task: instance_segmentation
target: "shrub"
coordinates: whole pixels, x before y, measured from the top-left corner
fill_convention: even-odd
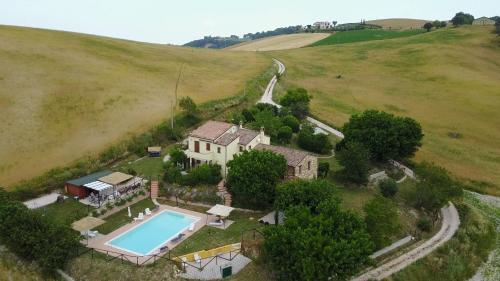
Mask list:
[[[93,217],[98,217],[100,214],[98,210],[93,210],[95,211],[91,211],[93,212],[91,213]]]
[[[320,162],[318,165],[318,177],[322,178],[326,178],[327,177],[330,170],[330,164],[327,162]]]
[[[103,215],[107,213],[107,209],[101,209],[100,211],[100,215]]]
[[[143,196],[147,194],[146,193],[144,190],[140,190],[139,193],[139,195]]]
[[[379,195],[378,195],[363,207],[365,214],[365,221],[372,240],[378,249],[382,248],[390,244],[390,237],[398,232],[400,228],[399,218],[395,204],[390,200]]]
[[[175,148],[171,150],[169,154],[170,156],[170,162],[171,162],[175,165],[180,166],[178,165],[183,165],[187,160],[187,156],[184,151],[177,147],[175,147]]]
[[[110,210],[114,208],[113,204],[112,204],[108,202],[106,205],[106,207],[109,211]]]
[[[256,121],[255,120],[253,113],[249,110],[245,108],[246,109],[243,109],[241,113],[244,119],[245,123]]]
[[[318,153],[325,154],[329,153],[332,150],[333,146],[330,140],[327,135],[323,134],[314,134],[314,129],[308,125],[304,125],[300,132],[298,136],[298,145],[302,148],[306,150]]]
[[[165,170],[164,176],[163,178],[165,182],[170,183],[180,183],[182,179],[181,169],[177,166],[175,165],[171,162],[167,162],[164,166]]]
[[[418,229],[419,229],[424,232],[429,232],[431,230],[432,224],[430,220],[426,217],[425,217],[418,219],[417,225]]]
[[[222,178],[221,173],[221,167],[216,164],[203,164],[194,168],[190,171],[188,175],[182,177],[182,184],[191,186],[195,185],[204,184],[215,184],[219,183]]]
[[[143,156],[146,155],[147,151],[147,147],[153,144],[153,138],[151,133],[144,133],[146,134],[142,134],[135,137],[128,143],[127,150],[139,156]]]
[[[379,187],[382,195],[385,197],[389,198],[390,197],[394,197],[398,190],[398,187],[396,182],[392,179],[385,179],[379,183]]]
[[[280,101],[281,106],[290,106],[294,104],[300,103],[304,103],[309,104],[310,100],[310,96],[308,94],[307,90],[303,88],[295,88],[297,89],[292,89],[288,90],[286,94],[284,95]]]
[[[291,128],[287,126],[284,126],[280,128],[278,132],[278,136],[277,136],[280,143],[289,143],[292,137],[293,133]]]

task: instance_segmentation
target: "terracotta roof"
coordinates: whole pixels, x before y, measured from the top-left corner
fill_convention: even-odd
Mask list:
[[[303,159],[309,154],[306,152],[299,150],[289,148],[280,146],[267,145],[263,144],[258,144],[255,148],[255,149],[260,150],[268,150],[280,154],[284,156],[287,162],[287,165],[290,166],[294,167],[298,166]]]
[[[238,134],[232,133],[227,133],[223,135],[214,142],[216,144],[222,145],[224,146],[228,145],[233,142],[237,137],[238,139]]]
[[[193,131],[192,131],[190,135],[194,137],[197,137],[210,140],[215,140],[227,131],[234,125],[229,123],[222,122],[216,121],[209,121],[204,124]]]
[[[240,136],[239,144],[246,145],[252,141],[255,137],[259,135],[259,132],[243,128],[238,128],[237,134]]]

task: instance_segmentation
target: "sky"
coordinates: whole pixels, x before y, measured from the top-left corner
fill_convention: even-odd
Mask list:
[[[153,43],[183,44],[206,35],[220,36],[239,35],[274,29],[278,27],[311,24],[316,21],[358,22],[362,19],[368,20],[386,18],[411,18],[432,20],[436,19],[443,20],[449,19],[457,12],[462,11],[470,13],[476,17],[500,15],[500,5],[498,0],[382,0],[373,1],[365,0],[350,1],[342,0],[181,0],[174,1],[164,0],[32,0],[0,0],[0,24],[44,28],[93,34]]]

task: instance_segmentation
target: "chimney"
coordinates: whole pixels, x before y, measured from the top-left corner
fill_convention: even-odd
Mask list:
[[[241,120],[239,123],[239,128],[242,129],[243,127],[243,123]]]
[[[262,125],[260,128],[260,133],[263,137],[264,133],[264,128]]]

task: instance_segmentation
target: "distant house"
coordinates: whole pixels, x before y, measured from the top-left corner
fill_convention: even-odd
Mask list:
[[[327,21],[318,21],[320,22],[316,22],[313,24],[317,29],[324,30],[328,29],[332,27],[332,23]]]
[[[297,177],[310,179],[317,177],[317,158],[306,152],[279,146],[270,145],[270,137],[264,134],[263,127],[260,132],[244,128],[241,124],[239,125],[216,121],[209,121],[191,132],[188,138],[188,148],[185,152],[188,158],[189,166],[194,167],[201,164],[212,163],[220,165],[223,177],[227,176],[227,163],[240,153],[254,149],[269,150],[284,156],[287,161],[287,178],[293,178]]]
[[[475,25],[480,25],[484,26],[489,25],[495,25],[495,21],[490,19],[486,17],[481,17],[476,19],[475,19],[472,24]]]
[[[269,145],[265,144],[260,144],[255,147],[255,149],[260,150],[267,150],[283,155],[287,162],[287,172],[286,177],[290,179],[297,178],[309,179],[313,179],[317,178],[318,161],[316,157],[304,151],[289,148],[280,146]]]

